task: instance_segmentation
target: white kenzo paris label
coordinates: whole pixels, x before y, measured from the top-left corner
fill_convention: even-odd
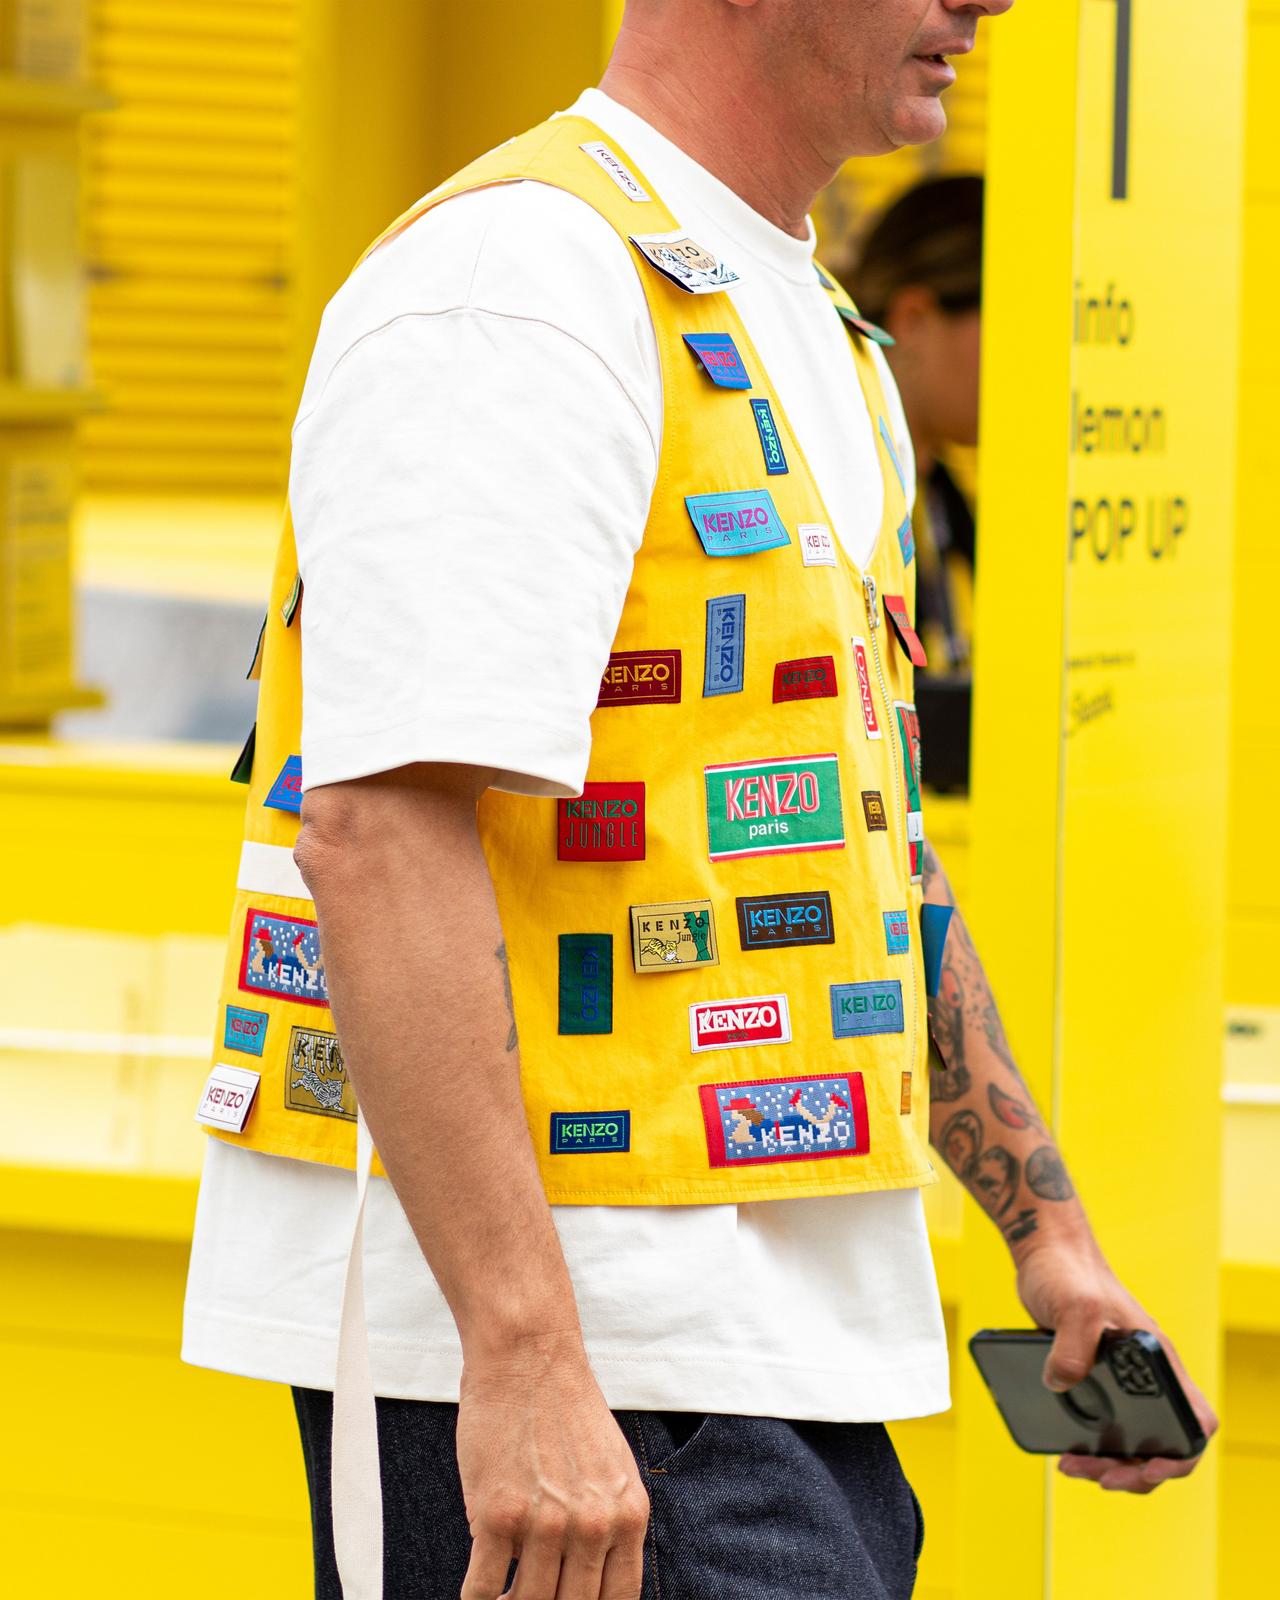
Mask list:
[[[690,1006],[690,1027],[691,1049],[696,1053],[708,1050],[736,1048],[740,1046],[790,1042],[791,1029],[787,997],[783,993],[695,1003]]]
[[[251,1070],[218,1063],[213,1069],[207,1081],[195,1118],[198,1123],[236,1133],[242,1132],[254,1101],[260,1080],[260,1073]]]
[[[639,203],[650,202],[652,197],[646,192],[627,168],[603,142],[583,143],[579,148],[602,168],[629,199]]]

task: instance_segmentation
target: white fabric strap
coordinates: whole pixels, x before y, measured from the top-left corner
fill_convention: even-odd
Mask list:
[[[309,892],[294,861],[292,849],[245,840],[242,847],[236,888],[249,893],[278,895],[309,900]]]
[[[344,1285],[337,1354],[333,1410],[331,1497],[334,1547],[344,1600],[383,1600],[383,1522],[376,1407],[372,1380],[363,1285],[363,1230],[374,1145],[362,1113],[358,1111],[357,1130],[356,1211]]]

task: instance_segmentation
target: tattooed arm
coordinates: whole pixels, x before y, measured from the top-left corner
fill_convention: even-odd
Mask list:
[[[1001,1231],[1014,1257],[1021,1301],[1038,1325],[1056,1332],[1044,1379],[1051,1388],[1063,1391],[1081,1380],[1091,1368],[1102,1332],[1109,1328],[1160,1330],[1115,1277],[1099,1248],[1055,1142],[1014,1062],[989,983],[968,930],[957,908],[947,936],[938,993],[929,1003],[931,1107],[930,1137],[948,1165]],[[1063,1456],[1059,1467],[1066,1475],[1093,1478],[1105,1488],[1146,1493],[1167,1478],[1185,1475],[1195,1463],[1161,1460],[1138,1464],[1097,1457]],[[925,843],[922,879],[926,902],[955,907],[954,896],[935,852]],[[1161,1336],[1208,1436],[1218,1421],[1165,1336]]]

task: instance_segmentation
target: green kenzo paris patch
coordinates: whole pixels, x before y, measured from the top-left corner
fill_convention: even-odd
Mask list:
[[[719,764],[704,768],[710,860],[715,861],[753,855],[844,848],[845,840],[838,761],[833,753],[752,762]]]

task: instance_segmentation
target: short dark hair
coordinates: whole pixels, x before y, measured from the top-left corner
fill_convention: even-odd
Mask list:
[[[984,180],[978,176],[962,175],[927,179],[908,190],[889,206],[863,240],[851,275],[850,290],[862,313],[874,321],[884,320],[896,294],[907,287],[929,288],[945,311],[957,313],[978,308],[981,303]]]

